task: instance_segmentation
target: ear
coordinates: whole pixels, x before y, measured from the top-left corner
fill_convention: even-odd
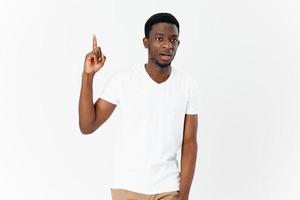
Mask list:
[[[145,37],[144,36],[143,41],[144,47],[147,48],[149,47],[149,39]]]
[[[180,41],[178,39],[178,47],[180,45]]]

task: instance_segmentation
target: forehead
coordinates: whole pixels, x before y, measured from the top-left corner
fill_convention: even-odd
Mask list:
[[[167,35],[174,35],[178,36],[178,30],[176,26],[176,25],[169,23],[163,22],[159,22],[161,23],[157,23],[152,26],[150,33],[150,35],[162,34]]]

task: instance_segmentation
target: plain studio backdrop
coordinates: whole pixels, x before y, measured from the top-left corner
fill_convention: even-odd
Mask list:
[[[111,173],[113,139],[115,134],[114,127],[118,126],[118,115],[116,111],[107,122],[94,133],[90,135],[81,134],[78,123],[78,106],[84,58],[86,54],[92,50],[92,35],[96,33],[98,42],[107,58],[106,64],[96,75],[94,81],[94,100],[96,100],[110,76],[118,70],[130,67],[142,67],[147,61],[147,51],[142,44],[144,23],[153,13],[165,11],[173,13],[178,19],[181,25],[180,38],[181,42],[175,59],[172,65],[191,74],[199,83],[201,91],[201,111],[199,115],[198,138],[198,154],[196,170],[189,200],[295,200],[300,198],[300,96],[299,92],[300,78],[300,18],[298,1],[280,0],[243,0],[163,1],[159,0],[147,1],[123,1],[119,0],[107,1],[94,0],[76,1],[51,0],[47,1],[32,0],[26,1],[2,0],[0,11],[0,200],[80,200],[84,199],[95,200],[110,199],[109,180]]]

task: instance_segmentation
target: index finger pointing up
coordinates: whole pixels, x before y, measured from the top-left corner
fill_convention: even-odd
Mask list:
[[[96,35],[93,35],[93,51],[96,51],[97,49],[97,44]]]

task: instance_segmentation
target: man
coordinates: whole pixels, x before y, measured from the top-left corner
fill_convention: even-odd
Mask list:
[[[145,24],[145,36],[143,40],[144,47],[148,50],[148,62],[144,66],[117,72],[107,84],[99,99],[93,105],[93,97],[92,84],[95,73],[103,67],[106,58],[97,45],[96,36],[93,37],[93,51],[87,54],[85,60],[79,104],[79,121],[80,129],[83,134],[90,134],[103,124],[111,115],[118,104],[121,120],[117,134],[114,155],[114,166],[111,188],[112,200],[127,200],[131,199],[144,200],[188,200],[189,193],[193,178],[197,154],[197,132],[199,107],[197,82],[185,73],[171,67],[171,63],[175,56],[177,48],[180,43],[178,39],[179,35],[179,24],[176,18],[168,13],[159,13],[150,17]],[[179,171],[176,155],[181,146],[181,171]]]

